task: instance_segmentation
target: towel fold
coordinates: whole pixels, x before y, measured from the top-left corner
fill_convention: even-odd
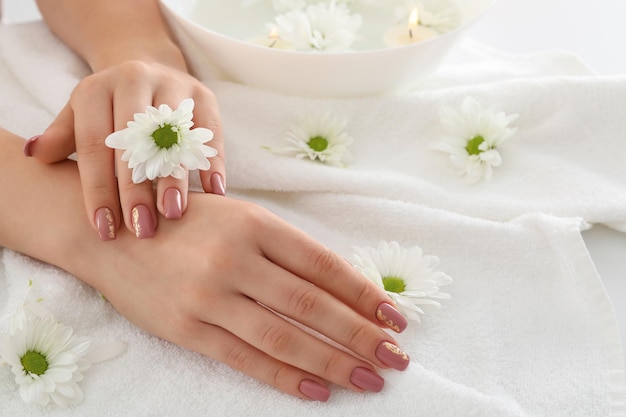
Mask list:
[[[387,383],[381,394],[358,394],[332,386],[332,400],[326,404],[302,402],[215,362],[144,333],[119,316],[97,293],[67,273],[5,249],[0,252],[0,317],[7,315],[26,290],[28,279],[39,287],[47,307],[78,334],[91,337],[96,345],[117,338],[128,342],[128,352],[114,360],[97,364],[87,371],[81,385],[85,393],[85,403],[64,412],[23,405],[8,367],[0,367],[1,415],[112,415],[127,416],[180,415],[336,416],[340,415],[574,417],[626,416],[626,387],[622,349],[612,308],[579,233],[590,223],[602,223],[626,231],[625,153],[621,138],[626,97],[626,77],[600,78],[591,76],[573,56],[551,53],[517,58],[468,41],[422,89],[402,96],[338,100],[288,97],[214,79],[205,80],[219,97],[226,135],[229,194],[267,207],[347,258],[356,246],[375,246],[382,240],[422,246],[424,253],[440,257],[440,269],[455,279],[441,309],[425,316],[421,324],[412,323],[397,339],[413,360],[406,372],[382,371]],[[40,132],[53,118],[87,68],[39,23],[0,27],[0,124],[27,137]],[[444,157],[429,150],[429,144],[440,137],[439,106],[458,105],[467,96],[519,115],[517,135],[500,149],[504,160],[491,181],[469,186],[454,174]],[[349,120],[347,130],[355,139],[348,168],[336,168],[270,153],[263,146],[279,147],[287,126],[298,117],[323,110],[342,115]]]

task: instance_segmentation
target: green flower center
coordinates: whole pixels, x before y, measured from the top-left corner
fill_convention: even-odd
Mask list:
[[[151,135],[156,145],[161,148],[168,149],[172,146],[178,143],[179,136],[178,131],[176,127],[169,124],[164,124],[157,129]]]
[[[467,144],[466,149],[469,155],[477,155],[483,152],[483,151],[479,149],[479,146],[486,140],[481,136],[480,135],[476,136],[467,142]]]
[[[317,152],[321,152],[327,149],[329,144],[327,139],[321,136],[313,136],[307,143],[307,145],[313,150]]]
[[[388,277],[383,277],[382,280],[384,288],[387,291],[395,293],[401,293],[405,290],[406,286],[404,280],[401,278],[390,276]]]
[[[30,374],[41,375],[45,373],[48,368],[48,363],[44,355],[40,353],[32,351],[28,351],[21,359],[21,363],[25,371]]]

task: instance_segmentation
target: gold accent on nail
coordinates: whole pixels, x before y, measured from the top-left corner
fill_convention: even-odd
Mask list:
[[[401,356],[403,360],[408,361],[410,360],[407,354],[401,350],[395,345],[389,342],[384,341],[386,342],[383,342],[384,347],[393,353],[398,356]]]
[[[384,315],[381,309],[378,309],[376,313],[377,319],[386,325],[386,326],[395,331],[398,333],[400,332],[400,327],[391,320]]]
[[[108,237],[111,239],[115,239],[116,232],[115,229],[114,220],[113,215],[111,210],[105,207],[105,211],[108,228]]]
[[[140,238],[142,233],[141,224],[140,226],[139,219],[139,211],[136,207],[132,209],[132,222],[136,237]]]

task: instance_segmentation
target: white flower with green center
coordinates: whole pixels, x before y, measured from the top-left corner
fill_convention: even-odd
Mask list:
[[[208,159],[217,155],[216,149],[206,145],[213,137],[213,132],[206,128],[199,128],[191,129],[194,105],[193,99],[189,98],[182,101],[177,109],[173,110],[167,105],[163,104],[157,108],[148,105],[145,113],[135,113],[133,121],[128,121],[127,128],[113,133],[106,138],[105,144],[111,148],[125,150],[121,159],[128,162],[129,167],[133,170],[132,177],[133,183],[140,183],[146,180],[152,180],[158,177],[165,177],[172,176],[180,179],[185,177],[187,170],[207,170],[211,168]]]
[[[319,117],[314,117],[310,116],[302,119],[288,129],[285,140],[289,143],[284,147],[279,149],[265,148],[278,153],[283,154],[292,155],[299,159],[308,159],[339,167],[344,167],[350,155],[348,149],[354,140],[345,130],[348,121],[329,114]]]
[[[447,135],[437,142],[433,144],[432,149],[449,154],[449,159],[460,175],[464,177],[467,183],[473,184],[483,179],[492,179],[493,167],[501,166],[502,160],[498,147],[513,136],[517,129],[509,127],[509,124],[518,118],[518,114],[508,115],[495,109],[485,109],[474,99],[469,97],[464,100],[460,111],[447,107],[440,109],[440,118]]]
[[[275,30],[279,38],[292,45],[296,50],[305,51],[313,51],[338,52],[348,50],[356,38],[356,33],[362,25],[362,17],[358,14],[351,14],[350,10],[344,3],[338,4],[334,0],[327,4],[321,2],[309,5],[303,9],[294,9],[275,17],[275,24],[269,26],[271,30]]]
[[[0,334],[0,357],[10,366],[19,387],[21,398],[27,403],[46,405],[51,401],[61,407],[79,404],[83,399],[83,394],[78,384],[83,378],[83,372],[90,367],[90,362],[84,358],[90,349],[91,343],[90,338],[74,336],[72,328],[58,322],[50,315],[42,317],[32,314],[28,314],[20,321],[20,325],[9,334]]]
[[[377,248],[354,248],[353,265],[369,279],[385,290],[398,306],[400,311],[409,319],[420,321],[420,315],[425,314],[425,309],[441,307],[438,300],[449,299],[449,294],[440,291],[440,287],[452,283],[452,278],[436,269],[439,263],[439,257],[424,254],[418,245],[407,248],[402,247],[396,242],[388,242],[382,241]]]

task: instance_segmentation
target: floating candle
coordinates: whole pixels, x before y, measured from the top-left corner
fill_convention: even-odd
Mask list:
[[[419,15],[417,7],[412,10],[407,25],[396,25],[387,30],[384,35],[384,41],[387,46],[396,47],[420,42],[437,37],[440,33],[429,27],[421,25],[419,19]]]

